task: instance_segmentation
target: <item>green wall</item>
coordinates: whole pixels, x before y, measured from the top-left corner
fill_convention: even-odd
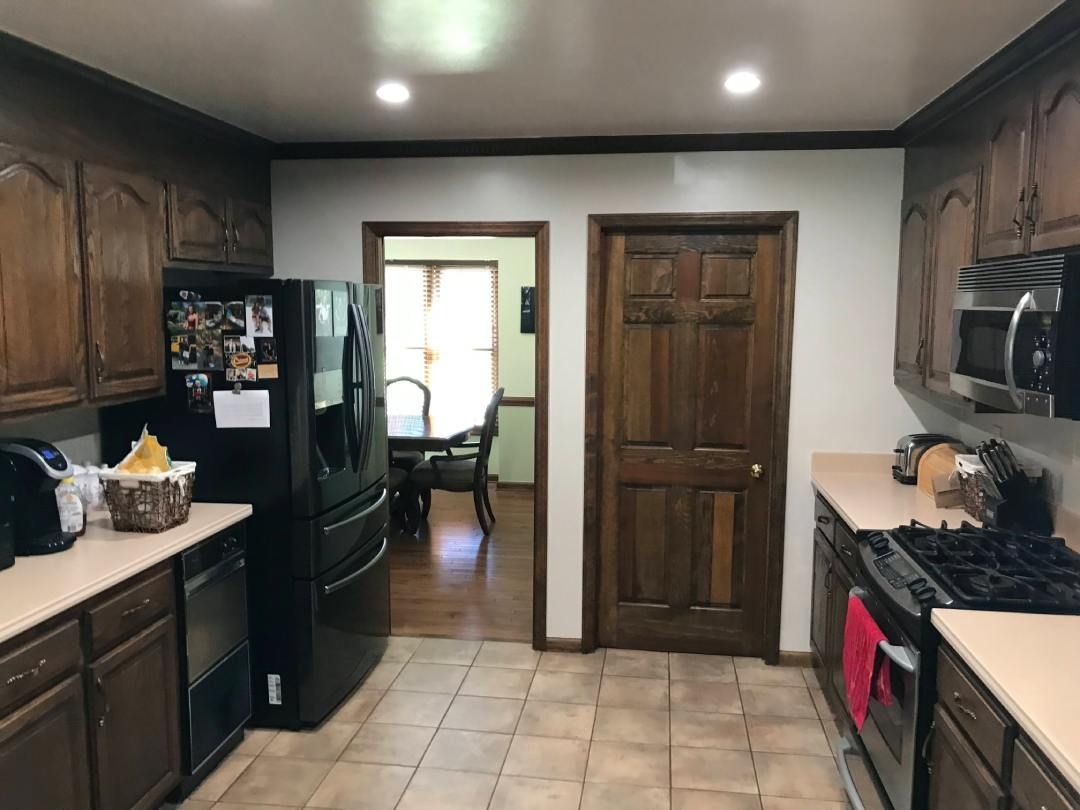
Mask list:
[[[384,241],[386,260],[427,262],[473,260],[498,262],[498,384],[504,387],[506,397],[534,397],[535,335],[520,333],[520,288],[535,285],[535,251],[533,238],[388,238]],[[526,407],[501,407],[499,418],[499,435],[494,442],[489,471],[503,482],[533,483],[534,457],[534,409]]]

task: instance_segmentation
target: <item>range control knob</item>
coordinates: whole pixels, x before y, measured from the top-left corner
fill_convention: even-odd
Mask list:
[[[915,596],[921,603],[926,604],[933,602],[936,594],[936,589],[932,587],[924,587],[916,592],[915,591]]]
[[[1043,349],[1039,348],[1034,351],[1032,355],[1032,363],[1034,368],[1038,369],[1045,365],[1048,360],[1048,355]]]

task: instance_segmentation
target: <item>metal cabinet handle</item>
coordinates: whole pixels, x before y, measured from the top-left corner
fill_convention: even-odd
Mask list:
[[[1027,222],[1034,228],[1037,222],[1039,213],[1038,209],[1039,193],[1038,183],[1034,183],[1032,189],[1032,194],[1027,208],[1026,217]]]
[[[840,544],[840,550],[842,553],[850,558],[854,558],[854,552],[849,548],[846,545]]]
[[[831,521],[831,517],[824,515],[819,515],[816,519],[819,524],[824,525],[828,525]]]
[[[1025,215],[1025,189],[1022,188],[1019,193],[1018,201],[1014,210],[1014,215],[1012,222],[1015,227],[1016,237],[1021,239],[1023,235],[1024,221],[1020,218]]]
[[[917,349],[915,361],[916,366],[920,373],[924,371],[926,343],[926,338],[921,338]]]
[[[220,220],[223,233],[222,252],[227,254],[229,246],[229,228],[226,219],[223,215]]]
[[[824,582],[824,586],[826,591],[830,591],[832,587],[833,569],[830,567],[826,572]]]
[[[37,664],[28,669],[11,676],[6,679],[4,685],[10,686],[27,678],[32,678],[38,675],[47,662],[47,658],[41,658]]]
[[[933,763],[929,753],[933,738],[936,732],[936,721],[932,721],[929,729],[923,743],[921,750],[922,758],[926,765],[927,773],[933,775]]]
[[[970,709],[963,704],[963,698],[958,692],[954,691],[952,694],[953,701],[958,711],[973,721],[978,721],[977,715]]]
[[[759,479],[763,477],[764,473],[764,466],[758,463],[756,463],[751,465],[750,474],[755,479]]]
[[[233,234],[233,248],[234,252],[238,252],[240,244],[238,229],[234,223],[232,228]]]
[[[95,680],[95,685],[98,692],[99,692],[104,703],[103,710],[98,719],[98,727],[104,727],[106,722],[106,716],[110,713],[111,708],[108,702],[107,697],[101,677],[97,677]]]
[[[104,352],[100,341],[95,341],[96,367],[96,374],[97,382],[103,382],[104,378],[106,362]]]
[[[136,606],[124,610],[121,614],[121,618],[126,618],[139,612],[150,606],[152,602],[151,598],[148,597],[143,600]]]

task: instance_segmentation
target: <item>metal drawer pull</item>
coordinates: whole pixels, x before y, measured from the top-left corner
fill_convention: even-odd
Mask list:
[[[849,548],[845,545],[841,544],[840,549],[842,553],[851,558],[855,557],[854,556],[854,552]]]
[[[97,677],[94,684],[104,700],[104,709],[98,720],[98,727],[104,727],[106,722],[106,716],[110,713],[111,709],[107,697],[101,677]]]
[[[970,709],[963,705],[963,698],[958,692],[954,691],[952,695],[954,703],[959,711],[973,721],[977,721],[978,719],[976,714]]]
[[[131,608],[124,610],[121,615],[122,618],[126,618],[139,612],[151,605],[152,599],[148,597],[143,600],[137,605]]]
[[[817,516],[817,521],[819,524],[826,525],[832,521],[829,516],[822,515]]]
[[[47,659],[41,658],[36,665],[24,671],[8,677],[5,682],[5,686],[10,686],[27,678],[31,678],[36,677],[47,663]]]

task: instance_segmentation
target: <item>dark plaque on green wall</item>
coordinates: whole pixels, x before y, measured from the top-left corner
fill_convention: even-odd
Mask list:
[[[535,334],[535,286],[523,286],[521,289],[521,309],[520,332],[523,334]]]

